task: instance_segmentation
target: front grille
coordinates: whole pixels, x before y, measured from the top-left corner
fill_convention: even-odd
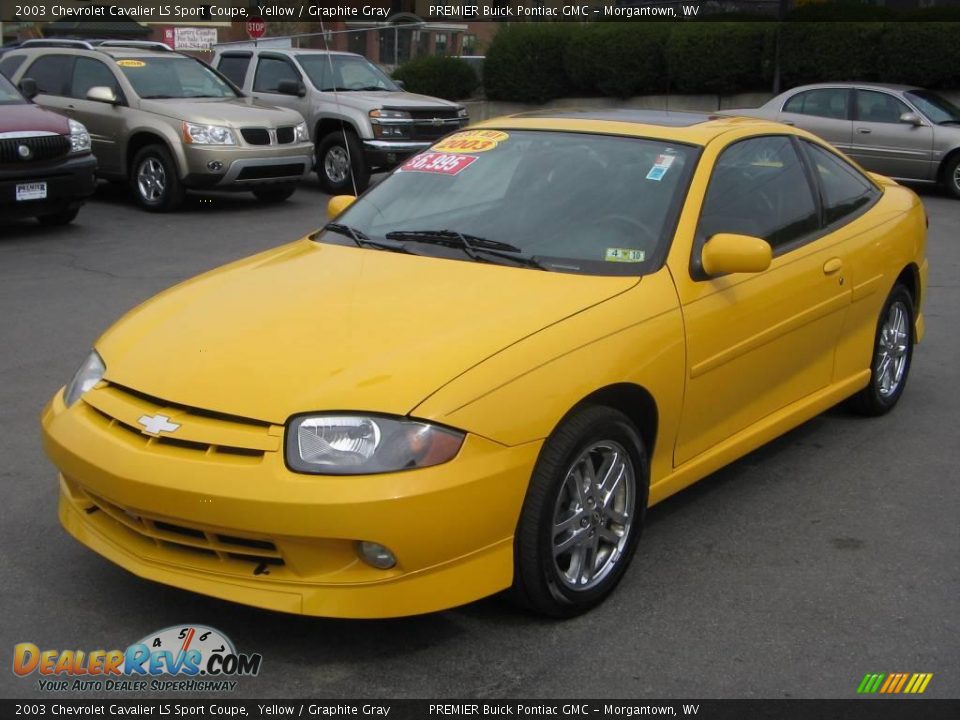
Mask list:
[[[420,120],[431,120],[435,118],[444,119],[457,118],[459,112],[454,108],[439,108],[435,109],[411,109],[407,110],[411,116],[415,121]]]
[[[252,145],[270,145],[270,138],[268,130],[264,128],[245,128],[240,131],[245,142]]]
[[[267,566],[284,566],[285,562],[275,543],[270,539],[245,538],[204,529],[167,520],[151,517],[114,504],[84,489],[81,496],[88,501],[85,510],[88,514],[99,511],[115,522],[162,547],[172,548],[225,561],[238,560],[252,564],[254,574],[263,574]]]
[[[301,177],[306,169],[304,163],[295,163],[293,164],[250,166],[243,168],[238,175],[237,180],[249,180],[272,179],[288,177],[293,178]]]
[[[84,395],[84,405],[89,409],[88,418],[111,431],[118,440],[160,452],[187,453],[200,459],[216,459],[220,461],[241,463],[260,462],[265,454],[279,450],[282,428],[266,422],[219,413],[169,402],[113,383],[90,391]],[[176,430],[155,435],[146,433],[141,418],[163,415],[178,426]]]
[[[432,141],[440,138],[461,127],[461,123],[459,122],[450,122],[439,125],[435,125],[431,122],[415,122],[413,128],[413,135],[412,139],[418,141]]]
[[[44,161],[58,158],[66,155],[70,149],[70,141],[68,137],[61,135],[51,135],[22,138],[6,138],[0,139],[0,163],[7,164]],[[20,155],[19,147],[28,147],[29,155],[25,158]]]
[[[278,144],[289,144],[294,142],[294,127],[281,127],[277,129],[277,138]]]

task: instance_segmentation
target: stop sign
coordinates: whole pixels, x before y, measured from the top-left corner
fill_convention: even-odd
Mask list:
[[[246,30],[250,38],[255,40],[261,38],[265,34],[266,28],[266,23],[261,19],[249,19],[246,23]]]

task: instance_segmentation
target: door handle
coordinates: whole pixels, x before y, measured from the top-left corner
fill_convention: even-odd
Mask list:
[[[841,258],[831,258],[824,263],[823,268],[824,275],[830,275],[834,274],[842,269],[843,264]]]
[[[857,128],[858,133],[865,134],[870,134],[872,131],[868,128]]]

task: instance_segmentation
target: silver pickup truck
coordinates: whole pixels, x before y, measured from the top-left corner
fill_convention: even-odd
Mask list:
[[[330,194],[361,192],[367,187],[371,172],[390,169],[408,157],[430,146],[439,138],[469,123],[464,106],[438,98],[409,93],[365,58],[357,54],[316,50],[221,46],[217,48],[213,63],[215,68],[250,95],[262,102],[297,110],[305,119],[316,150],[316,169],[322,188]]]

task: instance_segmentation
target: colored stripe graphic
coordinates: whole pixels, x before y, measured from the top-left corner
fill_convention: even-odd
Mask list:
[[[857,688],[857,694],[872,694],[876,693],[883,694],[923,694],[933,677],[933,673],[866,673]]]

